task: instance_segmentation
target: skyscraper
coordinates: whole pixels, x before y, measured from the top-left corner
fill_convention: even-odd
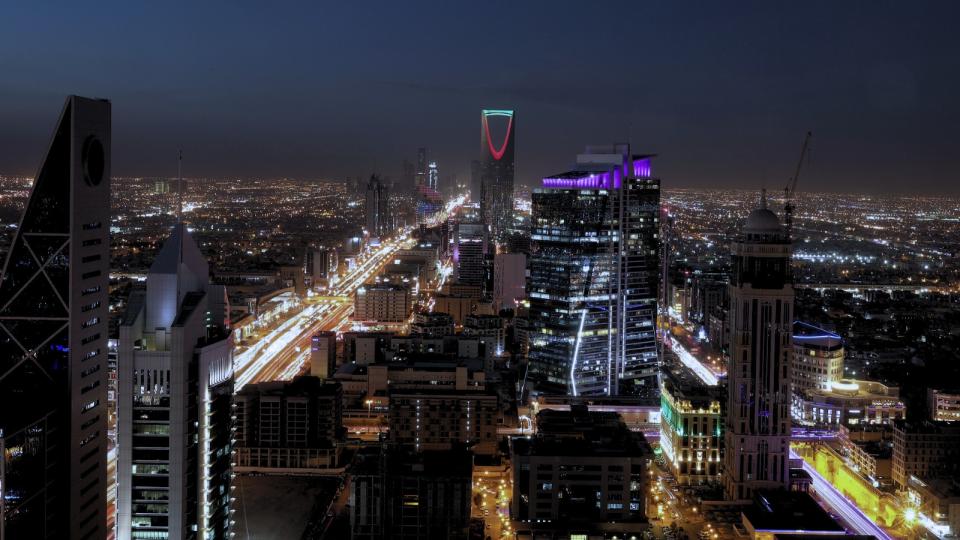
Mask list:
[[[480,198],[482,219],[490,228],[492,234],[499,243],[505,237],[506,231],[512,225],[513,213],[514,155],[516,123],[516,116],[514,110],[483,110],[481,117],[481,153],[482,157],[481,172],[481,189]],[[505,135],[500,143],[491,134],[490,118],[504,118],[506,122]]]
[[[428,166],[428,174],[427,179],[428,187],[434,191],[438,191],[439,179],[439,173],[438,166],[436,161],[431,161]]]
[[[418,151],[416,169],[416,180],[415,187],[425,186],[427,183],[427,169],[428,165],[427,158],[427,152],[426,148],[420,147]]]
[[[634,395],[656,400],[658,359],[655,332],[658,274],[659,179],[651,177],[650,156],[631,155],[627,144],[589,149],[577,157],[577,169],[543,179],[543,187],[533,192],[532,244],[529,262],[529,374],[539,392],[578,395]]]
[[[725,446],[724,484],[727,498],[734,500],[750,499],[756,489],[787,488],[789,480],[788,454],[791,431],[790,400],[790,356],[792,352],[792,335],[794,294],[790,266],[790,241],[776,214],[767,208],[765,194],[759,207],[749,214],[739,236],[732,244],[732,273],[730,287],[730,312],[731,337]]]
[[[389,201],[389,185],[376,175],[372,175],[367,185],[365,203],[365,223],[367,232],[373,237],[382,237],[390,234],[393,230]]]
[[[146,290],[132,292],[126,313],[121,320],[118,350],[118,458],[117,535],[120,540],[151,538],[224,540],[230,537],[231,429],[233,382],[233,338],[228,326],[229,309],[224,286],[208,284],[208,264],[182,223],[177,223],[153,263],[146,279]]]
[[[111,103],[71,95],[66,101],[9,252],[0,282],[0,477],[0,538],[102,538],[106,537],[107,441],[107,343],[110,201]]]

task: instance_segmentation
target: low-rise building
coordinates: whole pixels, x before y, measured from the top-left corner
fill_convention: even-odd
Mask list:
[[[650,457],[649,448],[641,436],[629,430],[617,413],[589,411],[586,406],[573,406],[570,411],[544,410],[537,415],[538,433],[530,439],[523,437],[514,438],[512,455],[514,486],[511,513],[513,519],[525,523],[525,527],[552,529],[558,526],[567,530],[599,524],[615,523],[627,530],[630,525],[645,521],[645,499],[646,471]]]
[[[492,353],[499,354],[504,350],[505,335],[504,322],[502,318],[496,315],[470,315],[465,318],[463,326],[463,336],[477,337],[482,339]]]
[[[791,365],[791,385],[795,395],[808,390],[829,390],[833,382],[843,379],[844,361],[844,347],[842,338],[837,334],[800,321],[794,323],[793,354]]]
[[[911,477],[925,480],[935,476],[947,476],[957,473],[960,468],[960,424],[926,421],[916,422],[902,420],[894,422],[893,430],[893,479],[897,488],[905,490]]]
[[[828,390],[818,388],[801,391],[794,395],[793,408],[793,418],[796,423],[811,426],[819,426],[836,429],[840,425],[854,426],[860,424],[889,424],[896,420],[906,418],[906,406],[899,396],[899,389],[879,382],[853,379],[843,379],[833,382]]]
[[[359,454],[350,476],[350,511],[351,535],[354,540],[429,540],[436,539],[467,540],[470,516],[472,471],[472,455],[462,449],[445,451],[411,452],[405,450],[376,448]]]
[[[819,538],[824,535],[843,535],[845,531],[808,493],[793,491],[758,491],[755,495],[753,503],[741,513],[743,527],[751,540],[773,540],[784,535],[801,533],[806,537]]]
[[[355,295],[355,309],[353,318],[358,321],[389,323],[403,323],[410,317],[412,306],[411,295],[408,287],[397,285],[382,284],[359,287]]]
[[[722,432],[723,419],[721,411],[722,390],[702,384],[697,377],[681,364],[663,370],[661,381],[660,445],[666,461],[680,485],[696,485],[720,482],[723,437]]]
[[[413,335],[429,337],[440,337],[449,336],[454,334],[454,320],[449,314],[440,312],[415,313],[414,320],[410,327],[410,334]]]
[[[343,438],[342,417],[342,391],[339,383],[310,376],[300,376],[291,381],[273,381],[247,385],[235,396],[235,410],[236,469],[240,472],[249,471],[299,472],[338,467]]]
[[[956,422],[960,421],[960,389],[942,389],[928,388],[928,404],[929,418],[934,421],[943,422]]]

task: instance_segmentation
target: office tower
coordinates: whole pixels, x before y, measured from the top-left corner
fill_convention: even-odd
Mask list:
[[[493,293],[494,309],[498,312],[505,309],[515,309],[526,297],[526,255],[522,253],[497,253],[494,258],[494,280]]]
[[[272,381],[246,385],[236,396],[235,417],[236,463],[238,472],[304,473],[337,467],[343,448],[342,407],[342,389],[340,383],[311,376],[299,376],[290,381]]]
[[[365,204],[366,230],[371,237],[384,237],[393,232],[389,203],[389,185],[376,175],[372,175],[367,185]]]
[[[456,224],[454,236],[454,278],[459,284],[476,285],[482,285],[484,280],[484,259],[488,249],[488,235],[486,225],[479,223],[467,223],[461,222]]]
[[[482,219],[490,228],[492,235],[498,242],[502,241],[513,220],[513,202],[516,118],[514,110],[483,110],[481,116],[481,189],[480,198]],[[506,126],[502,141],[498,138],[493,137],[490,124],[492,118],[505,119]]]
[[[631,155],[627,144],[603,148],[590,148],[580,156],[575,170],[543,179],[543,187],[533,192],[531,249],[527,294],[530,302],[527,328],[529,339],[529,375],[539,393],[581,395],[639,395],[654,403],[658,400],[657,375],[658,364],[655,324],[657,310],[659,194],[660,180],[651,176],[650,157]]]
[[[427,184],[429,188],[435,191],[439,191],[438,187],[439,183],[439,172],[437,162],[431,161],[428,166],[427,180]]]
[[[207,263],[183,224],[178,222],[151,266],[146,279],[146,289],[131,293],[127,311],[121,319],[118,352],[118,453],[117,536],[120,540],[152,538],[220,540],[230,538],[231,456],[231,411],[233,388],[233,338],[228,325],[229,309],[224,286],[209,284]]]
[[[316,377],[323,379],[332,378],[336,370],[336,333],[331,331],[322,331],[312,336],[311,341],[310,370],[310,374]]]
[[[111,104],[106,101],[70,96],[66,101],[6,259],[0,284],[0,360],[0,538],[104,538],[107,519],[107,346],[110,202]]]
[[[789,444],[791,432],[790,399],[790,358],[792,354],[793,290],[790,263],[790,241],[776,214],[767,208],[765,193],[759,207],[749,214],[738,237],[732,242],[732,271],[730,289],[731,346],[728,373],[728,399],[725,438],[725,456],[724,479],[726,498],[733,500],[751,499],[757,489],[787,488],[789,480]]]
[[[416,172],[416,187],[425,186],[427,185],[427,172],[428,168],[427,155],[427,149],[422,147],[418,149]]]

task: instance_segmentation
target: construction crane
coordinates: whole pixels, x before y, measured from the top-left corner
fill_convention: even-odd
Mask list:
[[[793,176],[789,180],[784,189],[784,201],[785,199],[784,214],[785,230],[788,239],[791,239],[792,231],[792,222],[794,206],[793,202],[793,198],[797,185],[804,158],[808,156],[810,147],[809,144],[812,136],[812,132],[808,131],[804,139],[801,150],[799,159]]]

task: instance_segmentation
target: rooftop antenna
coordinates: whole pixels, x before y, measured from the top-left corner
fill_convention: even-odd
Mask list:
[[[767,204],[766,189],[765,187],[761,189],[761,193],[760,208],[763,209],[767,209]]]

